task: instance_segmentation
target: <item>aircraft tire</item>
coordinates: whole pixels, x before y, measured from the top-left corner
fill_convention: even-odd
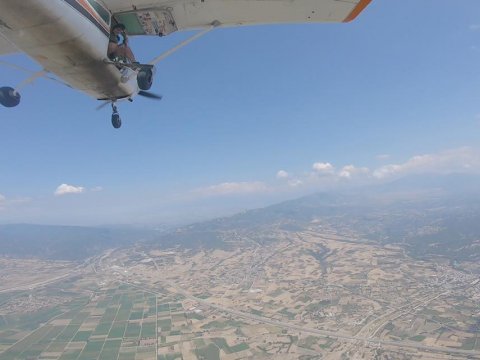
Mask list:
[[[153,83],[153,73],[151,69],[143,69],[138,72],[137,78],[137,82],[138,86],[141,90],[149,90],[151,87]]]
[[[1,104],[6,107],[13,107],[17,106],[20,102],[21,97],[20,94],[10,87],[1,87],[0,90],[0,104]]]
[[[120,128],[122,124],[120,116],[118,113],[114,113],[113,115],[112,113],[112,119],[111,117],[112,124],[115,129],[119,129]]]

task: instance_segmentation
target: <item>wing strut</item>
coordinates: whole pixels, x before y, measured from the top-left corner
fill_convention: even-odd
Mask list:
[[[178,50],[205,35],[217,27],[221,25],[219,21],[214,21],[209,27],[195,34],[191,37],[187,39],[171,49],[160,55],[155,58],[149,62],[150,65],[154,65],[166,58]]]
[[[44,78],[53,81],[57,82],[70,88],[72,88],[72,86],[63,81],[54,77],[48,75],[48,72],[45,70],[36,71],[25,68],[12,63],[0,60],[0,66],[4,66],[12,68],[19,71],[24,72],[31,75],[28,79],[24,80],[21,84],[19,84],[15,90],[19,90],[25,86],[29,84],[34,82],[38,78]]]

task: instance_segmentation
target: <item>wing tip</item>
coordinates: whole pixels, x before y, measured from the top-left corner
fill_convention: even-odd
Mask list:
[[[357,18],[358,15],[370,4],[372,0],[360,0],[352,11],[345,19],[343,22],[348,23],[346,22],[350,22]]]

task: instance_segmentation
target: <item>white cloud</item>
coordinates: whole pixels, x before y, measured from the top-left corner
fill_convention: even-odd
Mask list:
[[[381,180],[418,173],[441,173],[445,174],[455,172],[480,172],[480,151],[465,147],[429,154],[417,155],[412,157],[403,163],[392,163],[372,169],[352,164],[348,164],[337,169],[329,162],[317,162],[312,165],[312,170],[305,172],[301,175],[295,176],[284,170],[279,170],[276,174],[276,179],[284,180],[280,182],[272,180],[272,184],[259,181],[249,182],[226,182],[193,190],[188,193],[190,198],[209,197],[235,195],[262,194],[274,195],[284,193],[294,193],[298,194],[325,189],[330,189],[352,185],[364,185]],[[382,158],[387,159],[389,155],[381,155]]]
[[[441,173],[464,172],[480,172],[480,154],[476,151],[468,147],[461,148],[448,150],[433,154],[416,155],[411,158],[402,164],[391,164],[380,167],[373,172],[373,176],[379,179],[414,173],[425,173],[430,172]]]
[[[219,196],[226,195],[247,194],[252,193],[267,192],[268,188],[266,184],[262,182],[226,182],[220,184],[214,185],[207,187],[194,190],[194,194],[195,193],[201,196]]]
[[[476,31],[480,30],[480,24],[471,24],[470,26],[469,24],[469,29],[472,31]]]
[[[303,185],[304,184],[303,181],[302,181],[298,179],[292,179],[288,181],[288,185],[291,187],[298,187]]]
[[[281,171],[278,171],[276,177],[279,179],[285,179],[289,177],[289,173],[283,170],[279,170]]]
[[[8,198],[0,193],[0,211],[2,210],[6,210],[7,208],[11,208],[17,205],[20,205],[28,203],[32,201],[32,199],[27,197],[17,198]]]
[[[376,156],[376,159],[379,160],[386,160],[390,158],[390,155],[388,154],[380,154]]]
[[[16,204],[21,204],[30,203],[32,200],[32,198],[26,197],[21,197],[23,198],[19,198],[11,199],[5,202],[8,203],[9,205]]]
[[[321,162],[317,162],[312,165],[312,169],[316,172],[320,174],[333,174],[335,169],[333,165],[328,162],[325,163]]]
[[[101,186],[97,186],[89,190],[92,192],[98,192],[103,191],[103,187]]]
[[[69,194],[79,194],[85,192],[85,188],[80,186],[75,186],[66,184],[62,184],[57,187],[57,188],[54,193],[55,196],[61,196]]]
[[[342,178],[349,179],[356,175],[368,174],[370,171],[368,168],[364,167],[356,167],[353,165],[347,165],[342,168],[338,175]]]

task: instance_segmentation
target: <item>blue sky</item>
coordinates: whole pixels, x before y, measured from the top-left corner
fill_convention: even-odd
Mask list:
[[[354,186],[386,180],[411,173],[432,172],[479,172],[480,107],[480,3],[476,0],[450,1],[446,0],[376,0],[351,24],[281,25],[218,29],[159,63],[153,91],[165,96],[160,103],[137,97],[133,104],[120,104],[123,126],[119,131],[111,128],[109,107],[96,112],[97,102],[83,94],[43,79],[23,89],[21,106],[12,109],[0,108],[0,223],[19,222],[92,225],[119,223],[155,223],[196,220],[271,203],[303,194],[339,186]],[[138,59],[149,60],[188,37],[190,33],[177,33],[164,38],[132,38],[131,43]],[[15,85],[23,80],[24,74],[0,66],[2,85]],[[35,70],[39,67],[23,55],[14,55],[1,58]]]

